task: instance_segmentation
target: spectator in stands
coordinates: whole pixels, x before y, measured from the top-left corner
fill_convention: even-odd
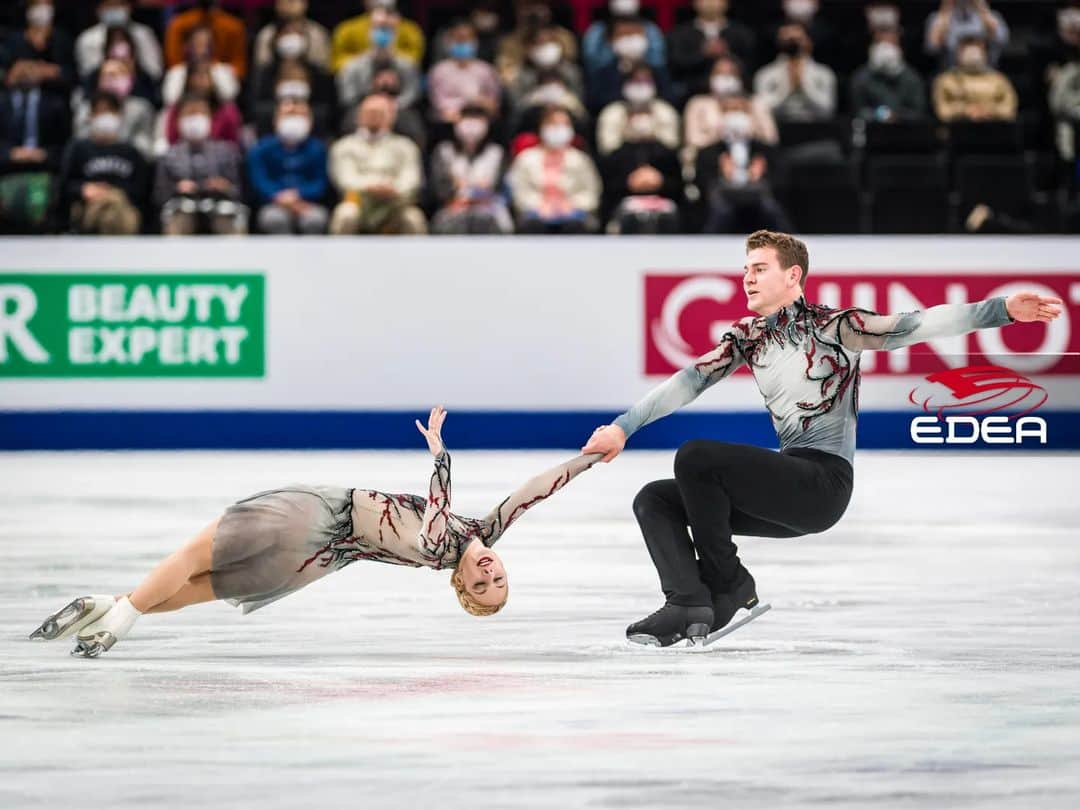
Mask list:
[[[725,137],[725,125],[724,102],[731,97],[745,97],[746,93],[740,65],[731,57],[725,56],[717,59],[712,68],[709,78],[709,93],[693,97],[687,104],[684,113],[684,137],[687,159],[692,166],[698,150],[710,145]],[[751,138],[769,145],[774,145],[779,141],[776,123],[770,109],[758,99],[750,99]]]
[[[372,92],[375,75],[381,70],[392,66],[398,77],[398,92],[396,96],[399,113],[415,107],[421,96],[422,80],[419,65],[412,59],[396,52],[393,46],[396,39],[400,18],[396,11],[376,7],[371,13],[370,48],[351,58],[337,72],[338,96],[345,120],[349,123],[343,128],[350,131],[355,127],[356,107],[362,99]]]
[[[957,66],[941,74],[935,79],[933,87],[934,112],[941,121],[948,122],[961,120],[972,121],[1015,121],[1017,116],[1018,100],[1014,87],[1007,77],[989,65],[986,43],[981,38],[971,37],[961,41],[957,55]]]
[[[312,136],[312,113],[306,100],[286,97],[279,103],[274,122],[274,134],[261,139],[249,152],[247,158],[249,181],[258,201],[257,221],[260,231],[271,234],[318,234],[327,231],[328,209],[323,205],[329,188],[326,164],[327,150],[320,140]]]
[[[314,133],[324,135],[336,130],[338,120],[336,91],[333,78],[325,69],[306,59],[303,41],[304,21],[292,20],[283,23],[276,28],[275,39],[271,44],[273,56],[270,62],[258,68],[249,91],[250,102],[249,115],[261,137],[272,133],[278,104],[284,98],[297,98],[307,102],[312,113]]]
[[[720,56],[733,56],[744,65],[754,65],[756,61],[756,38],[754,32],[746,26],[728,19],[728,0],[694,0],[695,18],[676,26],[669,35],[667,48],[672,79],[677,83],[677,95],[682,98],[708,92],[709,70]]]
[[[1080,127],[1080,52],[1077,57],[1065,64],[1056,71],[1050,87],[1048,103],[1056,124],[1056,141],[1061,159],[1072,164],[1077,158],[1076,142],[1076,134]]]
[[[241,114],[235,103],[220,97],[213,82],[209,63],[203,63],[190,66],[181,97],[198,97],[206,101],[211,122],[208,137],[212,142],[226,142],[234,145],[239,143],[243,123]],[[156,154],[163,154],[169,146],[177,144],[184,138],[180,123],[181,110],[179,102],[166,108],[159,116],[155,150]]]
[[[177,126],[180,138],[158,162],[153,199],[160,209],[163,232],[167,235],[188,235],[197,233],[232,234],[247,233],[247,209],[241,202],[241,156],[236,144],[212,137],[212,107],[206,95],[193,95],[184,96],[177,104]]]
[[[0,230],[10,233],[39,233],[48,228],[54,176],[59,172],[62,152],[70,135],[71,117],[67,101],[57,94],[43,92],[35,82],[37,75],[30,61],[22,60],[12,65],[5,78],[5,84],[0,91]]]
[[[254,47],[254,63],[256,69],[263,68],[274,62],[276,58],[301,59],[324,70],[329,70],[331,48],[329,32],[325,27],[307,17],[308,0],[275,0],[275,21],[263,27],[256,37]],[[299,23],[299,28],[291,28],[291,37],[283,46],[279,34],[280,28],[290,23]]]
[[[332,45],[331,68],[334,73],[338,72],[353,58],[369,50],[373,44],[372,37],[373,29],[379,25],[379,13],[391,12],[398,20],[394,27],[394,38],[389,47],[395,55],[409,59],[419,68],[424,60],[425,38],[422,29],[414,21],[397,17],[396,0],[365,0],[368,13],[343,21],[333,32]]]
[[[233,101],[239,93],[240,88],[238,78],[231,64],[215,60],[214,32],[207,24],[199,24],[188,29],[185,44],[185,60],[168,68],[161,89],[162,100],[165,105],[175,104],[183,93],[186,86],[189,69],[197,65],[204,65],[208,67],[216,97],[222,101]]]
[[[708,208],[704,230],[708,233],[732,233],[762,228],[790,232],[792,228],[785,213],[773,196],[767,179],[769,146],[751,136],[750,102],[744,98],[733,97],[725,101],[725,138],[700,151],[697,156],[696,183]]]
[[[921,78],[910,65],[905,62],[901,44],[899,29],[881,28],[874,30],[867,63],[858,69],[851,79],[852,109],[855,115],[867,120],[886,121],[924,118],[927,113],[926,91]]]
[[[971,38],[978,38],[987,43],[988,63],[993,66],[997,64],[1002,51],[1008,42],[1010,34],[1009,29],[1002,16],[990,9],[988,0],[941,0],[940,8],[929,16],[926,23],[925,48],[928,54],[937,58],[943,70],[957,65],[963,42]]]
[[[15,65],[22,63],[20,70],[24,80],[31,82],[43,92],[54,93],[66,97],[75,84],[75,72],[72,41],[67,33],[54,27],[54,10],[53,0],[30,0],[25,10],[26,28],[11,32],[0,48],[0,76]]]
[[[828,19],[819,14],[820,6],[819,0],[783,0],[782,7],[785,23],[798,23],[805,30],[813,46],[813,50],[822,64],[845,70],[856,67],[858,56],[848,57],[838,43],[839,39]]]
[[[476,35],[471,23],[463,18],[450,26],[447,32],[450,57],[438,63],[431,69],[428,79],[428,90],[434,122],[446,124],[455,124],[466,104],[483,106],[492,118],[497,117],[500,105],[502,89],[494,67],[476,57]]]
[[[525,65],[531,46],[539,29],[553,28],[565,59],[570,62],[575,62],[578,57],[578,42],[573,32],[560,26],[553,25],[550,6],[543,0],[518,0],[516,10],[516,28],[499,41],[495,63],[502,83],[509,87],[515,82],[518,73]]]
[[[138,42],[129,29],[122,27],[114,27],[107,30],[105,34],[105,59],[122,61],[127,67],[132,79],[130,94],[147,100],[156,107],[160,100],[160,77],[155,78],[140,68],[141,60]],[[101,62],[82,79],[82,91],[90,93],[99,85]]]
[[[185,61],[185,46],[191,29],[202,26],[209,26],[213,34],[213,61],[231,65],[237,78],[243,80],[247,74],[247,36],[245,24],[238,18],[218,8],[218,0],[199,0],[194,7],[173,17],[165,31],[165,57],[168,68]]]
[[[589,109],[595,113],[620,97],[622,86],[626,77],[635,66],[644,60],[648,45],[645,20],[635,17],[615,17],[604,29],[610,36],[610,50],[614,57],[586,65]],[[670,82],[666,66],[661,62],[650,61],[650,65],[660,96],[670,97]]]
[[[518,231],[526,233],[582,233],[594,231],[597,226],[596,215],[600,200],[601,184],[597,170],[590,156],[572,145],[574,131],[569,113],[559,108],[552,107],[545,110],[540,123],[540,145],[524,150],[514,160],[506,176],[518,222]]]
[[[610,18],[594,21],[586,31],[582,39],[582,60],[589,80],[601,73],[606,72],[618,61],[628,59],[633,62],[644,61],[655,69],[666,70],[667,60],[664,36],[656,24],[638,16],[640,12],[640,0],[610,0],[609,5]],[[619,38],[614,37],[614,26],[622,19],[635,19],[639,30]],[[644,41],[636,39],[640,35]]]
[[[422,115],[417,106],[418,96],[411,92],[406,93],[403,86],[402,77],[394,65],[376,68],[371,81],[370,93],[387,95],[395,100],[396,115],[393,131],[414,141],[421,150],[425,149],[427,142],[427,129]],[[345,123],[343,132],[351,132],[355,129],[357,108],[353,107],[351,120],[347,111],[343,117]],[[419,85],[414,89],[419,93]]]
[[[832,118],[836,110],[836,75],[829,67],[815,61],[812,57],[813,45],[805,27],[800,23],[787,23],[779,29],[777,39],[779,55],[775,61],[760,69],[754,79],[755,93],[772,112],[778,121],[820,121]]]
[[[505,154],[504,149],[490,138],[490,123],[487,110],[480,106],[466,106],[454,126],[452,139],[439,143],[434,150],[431,163],[431,192],[439,208],[432,220],[431,231],[440,234],[504,234],[513,232],[513,223],[505,200],[500,190]]]
[[[542,115],[545,109],[552,106],[565,110],[571,117],[574,129],[578,132],[584,132],[588,130],[591,119],[582,101],[566,83],[563,75],[557,72],[541,72],[537,79],[537,86],[520,99],[512,115],[509,128],[511,133],[530,132],[538,132]]]
[[[98,72],[97,92],[117,99],[120,105],[120,130],[117,137],[118,141],[132,146],[148,159],[152,156],[154,148],[155,110],[148,100],[131,94],[133,82],[129,64],[121,60],[107,59]],[[81,94],[75,105],[74,128],[76,138],[90,138],[92,134],[93,107],[90,99]]]
[[[84,79],[98,69],[107,55],[106,42],[108,30],[118,28],[126,30],[134,44],[131,56],[137,60],[138,69],[157,82],[161,80],[163,73],[162,52],[154,31],[148,26],[131,21],[131,0],[100,0],[97,5],[99,23],[80,33],[75,44],[75,54],[78,73]]]
[[[395,101],[387,95],[370,95],[359,106],[356,133],[340,138],[331,148],[329,164],[331,180],[344,198],[334,210],[329,231],[336,235],[364,233],[391,234],[417,234],[426,232],[426,219],[415,203],[422,181],[421,155],[415,143],[408,138],[392,132],[395,114]]]
[[[583,76],[579,67],[569,58],[562,45],[559,33],[560,29],[555,26],[546,26],[536,30],[531,39],[526,43],[528,48],[526,61],[517,71],[514,80],[507,86],[507,94],[511,103],[515,108],[519,107],[526,96],[539,86],[541,76],[556,74],[578,99],[583,99],[585,91]]]
[[[613,210],[608,226],[609,233],[677,233],[680,227],[679,205],[683,198],[682,177],[678,156],[674,148],[659,137],[656,128],[656,118],[646,109],[630,109],[625,137],[618,147],[604,158],[601,165],[605,193]]]
[[[149,167],[144,155],[122,136],[122,101],[112,94],[99,91],[90,98],[89,137],[80,138],[71,143],[65,156],[61,177],[62,206],[69,212],[71,229],[77,233],[107,235],[132,235],[139,232],[142,218],[141,208],[147,203],[149,180]]]
[[[596,138],[597,151],[601,155],[605,155],[621,147],[631,133],[644,131],[643,121],[648,120],[649,138],[674,151],[679,146],[681,124],[678,112],[664,100],[657,98],[657,89],[651,69],[644,62],[634,68],[627,76],[623,84],[622,99],[611,103],[604,108],[597,121]]]
[[[497,0],[474,0],[469,6],[469,19],[477,35],[477,56],[484,61],[495,64],[498,44],[502,36],[500,4]],[[431,62],[435,63],[449,57],[449,46],[447,40],[448,31],[444,29],[435,39],[431,51]]]
[[[867,29],[871,35],[881,30],[894,30],[899,31],[901,26],[900,6],[892,0],[871,0],[866,6],[864,10],[867,25]]]
[[[1036,86],[1049,86],[1054,83],[1058,73],[1065,65],[1080,59],[1080,0],[1064,0],[1056,14],[1056,25],[1052,34],[1032,41],[1029,54]]]

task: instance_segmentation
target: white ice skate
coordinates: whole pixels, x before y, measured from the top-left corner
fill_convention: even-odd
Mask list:
[[[126,636],[141,613],[135,609],[126,596],[115,603],[113,608],[100,618],[79,631],[75,648],[70,655],[91,658],[97,658],[101,653],[109,651],[115,644]]]
[[[55,613],[51,615],[30,635],[28,639],[54,640],[68,637],[105,615],[115,604],[115,598],[111,595],[92,595],[77,598]]]

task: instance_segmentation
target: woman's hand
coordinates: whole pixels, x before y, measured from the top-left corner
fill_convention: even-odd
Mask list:
[[[1006,300],[1006,307],[1008,314],[1015,322],[1041,322],[1048,323],[1061,315],[1063,302],[1061,298],[1044,296],[1031,292],[1021,292],[1009,296]]]
[[[436,406],[431,410],[427,427],[426,429],[418,419],[415,423],[419,431],[423,434],[427,441],[429,449],[433,455],[437,455],[442,452],[444,448],[441,436],[441,428],[445,420],[447,413],[445,409],[440,406]]]

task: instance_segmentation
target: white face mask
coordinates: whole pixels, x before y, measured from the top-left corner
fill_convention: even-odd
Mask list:
[[[710,82],[710,88],[714,94],[721,97],[725,97],[738,94],[742,92],[742,82],[739,77],[728,74],[716,74],[711,77]]]
[[[292,33],[281,36],[277,41],[276,46],[276,50],[279,56],[284,59],[298,59],[306,52],[307,46],[306,40],[304,36],[298,33]]]
[[[183,139],[192,142],[199,142],[204,140],[209,136],[211,129],[211,120],[209,116],[204,114],[196,114],[192,115],[187,115],[181,118],[178,125],[179,133]]]
[[[100,16],[101,21],[107,28],[118,27],[124,27],[128,24],[130,17],[130,12],[128,8],[124,7],[111,7],[103,10]]]
[[[868,24],[873,29],[880,29],[885,28],[890,29],[898,27],[899,23],[899,10],[893,7],[883,6],[869,8],[867,15]]]
[[[648,46],[648,42],[645,34],[632,34],[630,35],[625,35],[613,40],[612,47],[615,53],[621,57],[626,59],[635,60],[641,59],[646,53]]]
[[[889,74],[895,74],[899,72],[902,66],[902,53],[900,47],[891,42],[883,41],[872,45],[869,52],[869,63],[872,69]]]
[[[275,97],[278,101],[287,98],[304,100],[308,100],[310,96],[310,87],[306,82],[299,80],[290,80],[279,83],[275,89]]]
[[[538,67],[547,68],[555,65],[562,59],[562,48],[557,42],[547,42],[533,47],[530,52],[530,58]]]
[[[571,126],[564,124],[550,124],[542,127],[540,131],[541,140],[545,146],[552,148],[561,148],[567,146],[572,140],[575,132]]]
[[[45,27],[50,25],[54,18],[54,9],[52,5],[48,4],[38,4],[29,7],[26,14],[26,18],[29,25],[37,27]]]
[[[623,92],[624,96],[629,103],[635,105],[641,105],[646,104],[654,99],[656,94],[656,90],[655,86],[652,82],[634,81],[624,85]]]
[[[277,120],[275,130],[280,139],[287,144],[294,145],[303,141],[310,135],[312,124],[311,120],[307,115],[292,114],[282,116]]]
[[[464,143],[476,143],[483,139],[487,133],[489,128],[488,122],[480,118],[470,118],[466,117],[459,120],[455,126],[455,133]]]
[[[115,113],[101,113],[92,118],[90,124],[90,133],[93,138],[109,139],[116,138],[121,130],[122,122],[121,116]]]
[[[741,111],[731,111],[724,115],[724,123],[725,131],[728,137],[734,139],[745,139],[750,137],[752,130],[752,121],[751,117],[748,113]]]
[[[639,0],[611,0],[609,8],[612,14],[616,16],[632,16],[637,15],[640,9],[640,4]]]
[[[811,19],[817,11],[817,3],[813,0],[784,0],[783,8],[786,15],[790,18],[801,22],[805,22]]]
[[[975,72],[979,71],[986,67],[986,56],[982,48],[977,46],[969,46],[964,48],[959,52],[957,61],[959,66],[967,70]]]

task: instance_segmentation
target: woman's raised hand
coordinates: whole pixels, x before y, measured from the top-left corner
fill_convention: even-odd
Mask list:
[[[418,429],[424,436],[427,441],[429,449],[433,455],[438,455],[444,448],[441,436],[441,429],[447,414],[446,410],[440,406],[433,407],[430,413],[427,428],[417,419],[415,423]]]

